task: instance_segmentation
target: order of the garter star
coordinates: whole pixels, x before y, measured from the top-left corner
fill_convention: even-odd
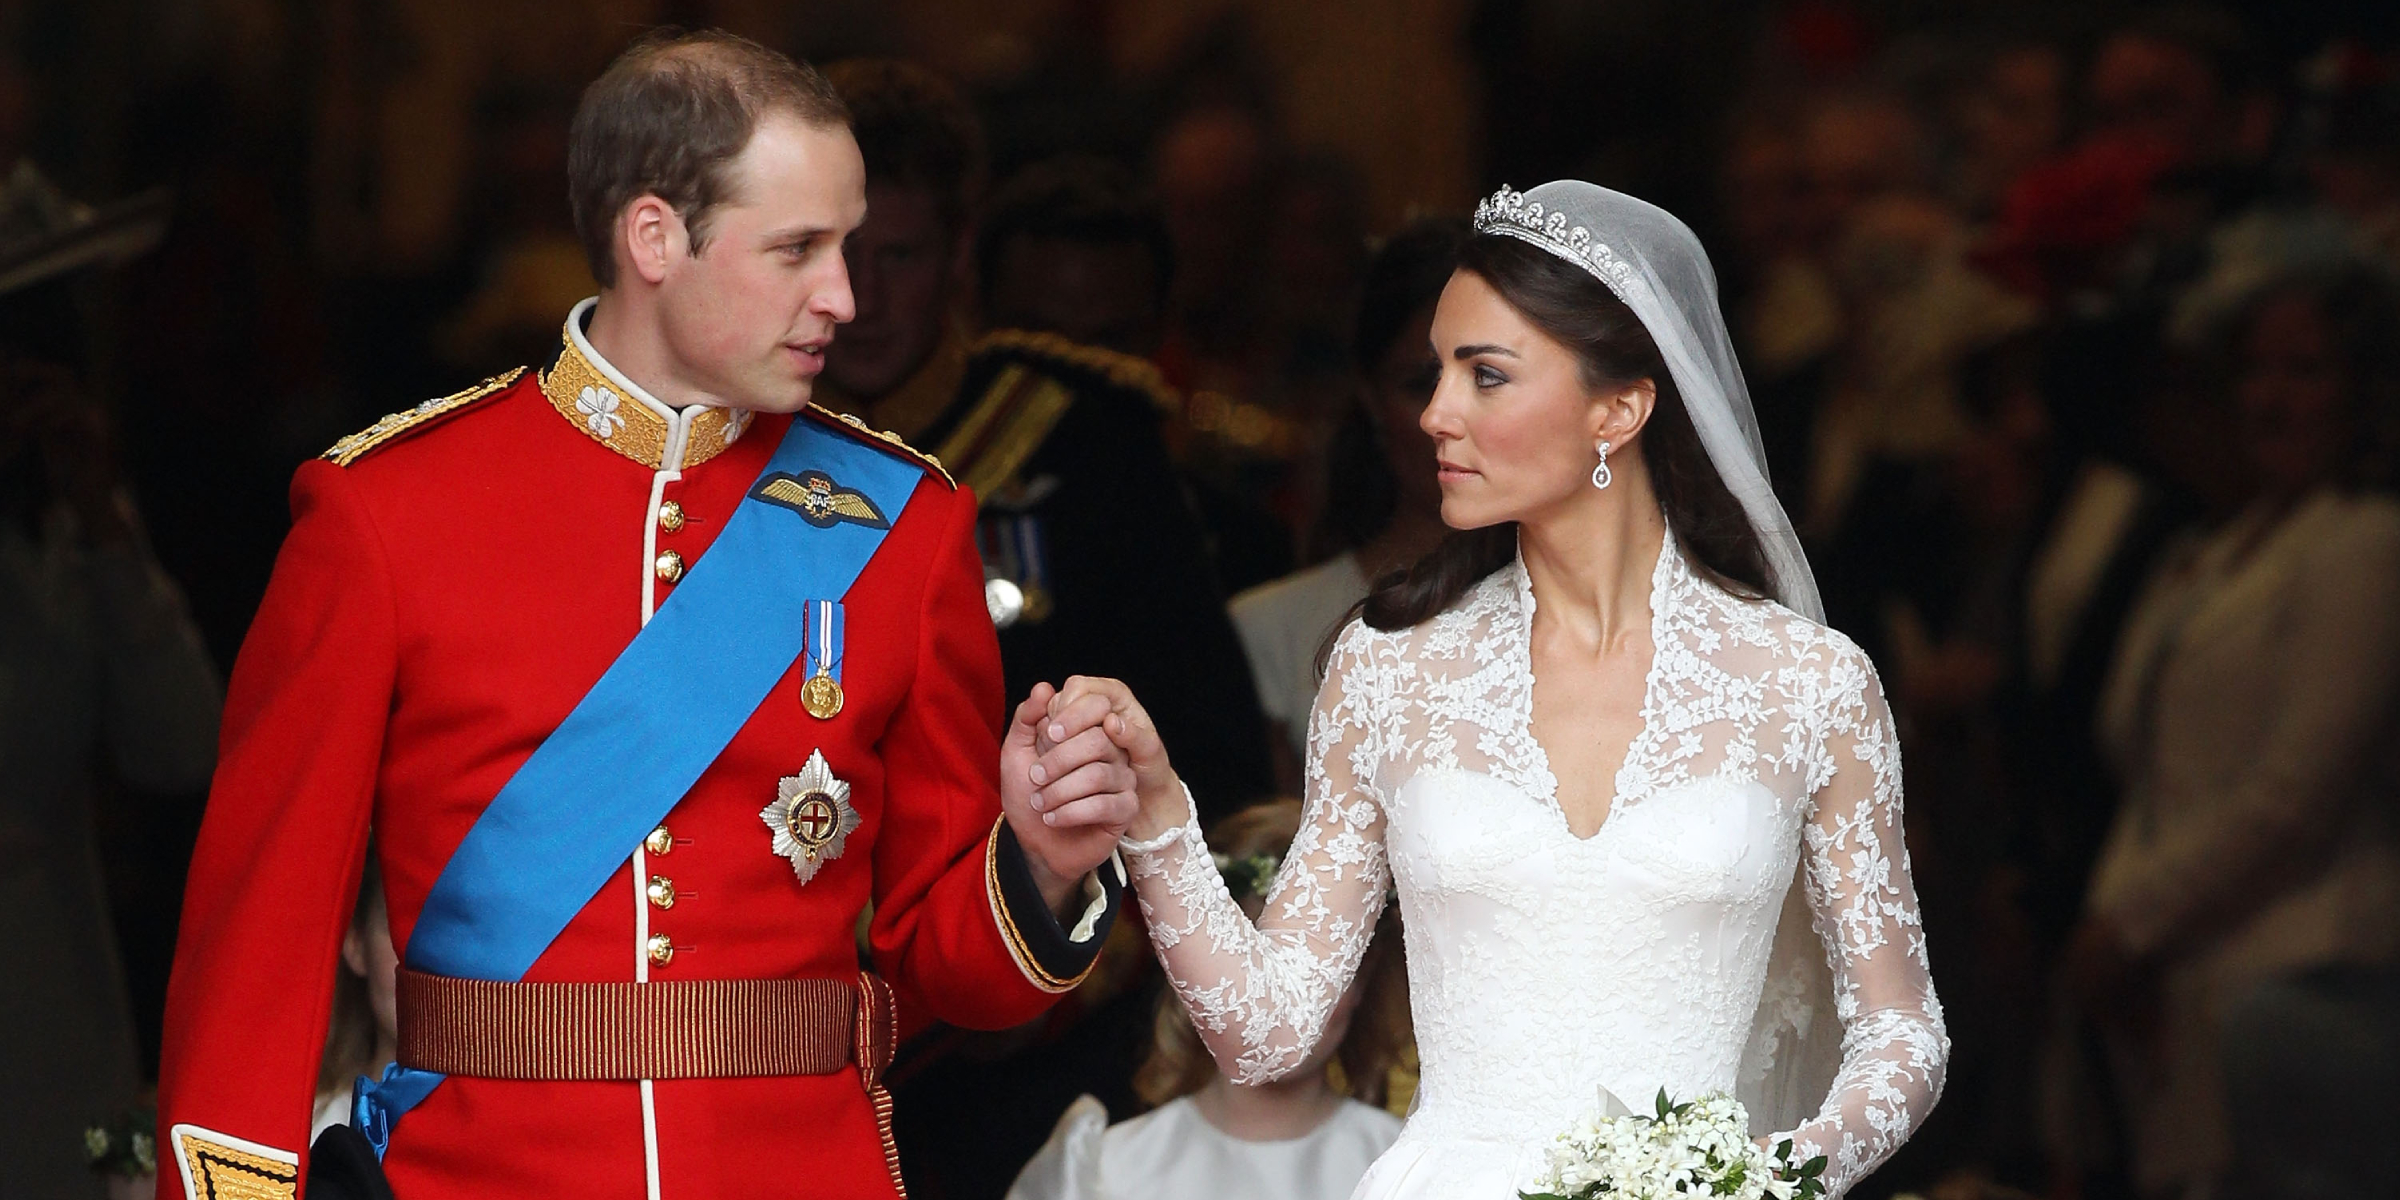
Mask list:
[[[823,863],[839,857],[844,851],[847,836],[860,825],[860,816],[850,802],[850,785],[834,776],[821,751],[815,751],[799,774],[780,779],[777,798],[759,814],[773,834],[772,851],[789,859],[801,884],[811,881]]]

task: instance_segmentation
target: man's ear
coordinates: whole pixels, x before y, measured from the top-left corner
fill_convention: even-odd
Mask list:
[[[621,266],[652,285],[662,283],[671,264],[689,254],[688,231],[681,217],[669,203],[654,194],[645,193],[630,201],[619,220],[619,251],[625,259]]]
[[[1657,389],[1654,380],[1643,378],[1596,397],[1592,406],[1591,439],[1594,443],[1606,441],[1619,448],[1631,443],[1646,425],[1656,407]]]
[[[353,926],[345,932],[340,948],[340,956],[343,963],[351,972],[362,977],[368,975],[369,967],[366,947],[357,929]]]

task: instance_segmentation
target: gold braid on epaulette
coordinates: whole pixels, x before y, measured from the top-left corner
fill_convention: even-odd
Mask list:
[[[875,440],[901,456],[927,469],[938,477],[954,492],[957,488],[957,482],[936,456],[910,445],[896,434],[871,427],[853,415],[834,411],[812,402],[808,407],[810,414],[825,421],[838,423],[868,438]]]
[[[1054,333],[1006,329],[989,332],[977,341],[970,354],[978,354],[988,350],[1014,350],[1093,373],[1118,386],[1142,392],[1161,412],[1174,415],[1182,412],[1182,397],[1153,362],[1132,355],[1079,343]]]
[[[444,397],[428,400],[409,409],[387,415],[365,429],[344,437],[323,453],[321,457],[340,466],[346,466],[400,435],[508,388],[526,373],[526,368],[519,367],[471,387]]]

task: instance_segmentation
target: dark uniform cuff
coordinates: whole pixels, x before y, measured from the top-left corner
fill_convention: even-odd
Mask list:
[[[1124,897],[1126,878],[1121,862],[1113,855],[1082,881],[1086,903],[1073,927],[1063,926],[1048,906],[1034,880],[1025,852],[1005,818],[996,825],[987,857],[987,886],[1000,929],[1019,967],[1033,984],[1046,992],[1062,993],[1078,986],[1094,967]]]

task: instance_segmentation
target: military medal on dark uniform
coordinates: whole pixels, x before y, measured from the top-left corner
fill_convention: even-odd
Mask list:
[[[1027,624],[1039,624],[1051,614],[1054,602],[1048,584],[1048,564],[1041,519],[1031,514],[986,511],[979,523],[979,542],[994,577],[1011,585],[996,600],[987,582],[987,604],[995,607],[995,622],[1005,627],[1020,620]],[[998,613],[1004,609],[1010,618],[1000,622]]]
[[[772,832],[772,850],[790,860],[801,884],[809,883],[823,863],[839,857],[845,849],[847,835],[859,827],[861,817],[849,802],[850,784],[835,778],[821,751],[813,752],[800,774],[779,780],[777,797],[759,815]]]
[[[817,719],[830,720],[841,712],[844,702],[841,674],[845,631],[843,606],[839,601],[809,600],[806,604],[807,621],[803,649],[803,682],[800,688],[800,699],[804,710]]]

